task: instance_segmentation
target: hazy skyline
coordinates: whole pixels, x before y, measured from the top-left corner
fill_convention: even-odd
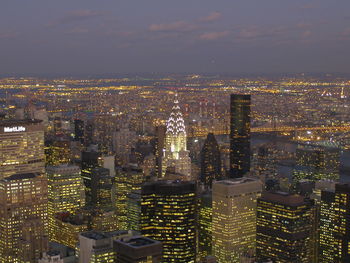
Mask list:
[[[33,74],[89,74],[151,72],[183,72],[234,73],[333,72],[350,73],[350,14],[350,1],[346,0],[331,1],[327,0],[311,1],[246,0],[232,1],[211,1],[207,0],[175,1],[154,0],[144,1],[88,0],[64,1],[46,1],[42,0],[24,1],[14,0],[1,3],[0,15],[0,75]]]

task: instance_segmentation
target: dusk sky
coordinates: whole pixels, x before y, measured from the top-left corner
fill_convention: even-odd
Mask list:
[[[7,0],[0,3],[0,75],[31,74],[93,74],[116,73],[161,72],[252,73],[334,72],[350,73],[350,0],[321,0],[317,1],[287,0],[180,0],[176,1],[158,0],[93,0],[62,0],[58,1],[40,0]]]

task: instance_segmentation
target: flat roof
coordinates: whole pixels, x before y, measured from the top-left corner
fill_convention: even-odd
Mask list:
[[[90,231],[88,232],[84,232],[80,234],[85,237],[90,239],[99,240],[108,238],[108,236],[103,233],[94,231]]]
[[[216,181],[214,182],[217,184],[232,185],[236,185],[249,182],[254,182],[258,180],[256,179],[244,177],[240,178],[237,178],[227,179]]]
[[[4,120],[0,120],[0,126],[4,126],[19,125],[23,125],[38,124],[42,122],[42,120],[34,119],[8,119]]]
[[[24,173],[22,174],[15,174],[8,177],[4,178],[4,180],[9,181],[16,180],[20,180],[34,178],[40,174],[36,173]]]
[[[155,241],[144,237],[138,237],[136,238],[132,238],[128,240],[124,240],[123,242],[128,245],[134,247],[141,247],[156,243]]]

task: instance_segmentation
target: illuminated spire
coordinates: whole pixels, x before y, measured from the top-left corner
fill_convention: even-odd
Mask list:
[[[190,178],[191,174],[191,160],[189,156],[189,152],[187,150],[187,139],[184,120],[179,104],[178,97],[176,93],[175,95],[174,104],[170,115],[167,121],[166,126],[167,128],[165,141],[164,154],[162,162],[162,174],[164,177],[167,167],[170,166],[175,167],[176,172],[182,174],[186,176],[186,178]]]
[[[167,122],[167,133],[169,133],[173,136],[177,136],[181,135],[186,136],[186,132],[185,127],[183,116],[179,105],[177,93],[175,95],[174,106],[172,107],[172,111],[169,118]]]

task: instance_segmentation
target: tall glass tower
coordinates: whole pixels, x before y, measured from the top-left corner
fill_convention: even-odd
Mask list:
[[[196,207],[197,203],[196,192],[196,186],[194,181],[189,182],[161,180],[160,181],[145,183],[142,187],[141,196],[141,230],[142,234],[155,240],[163,242],[163,258],[162,262],[167,263],[177,262],[178,263],[194,263],[196,258]]]
[[[218,144],[213,133],[208,133],[206,141],[205,139],[204,145],[201,151],[201,180],[204,184],[207,187],[211,188],[212,182],[213,180],[218,179],[221,177],[221,161],[219,145]]]
[[[251,105],[251,96],[249,95],[231,94],[230,111],[230,177],[234,178],[238,178],[243,177],[246,173],[250,171],[250,127]]]

